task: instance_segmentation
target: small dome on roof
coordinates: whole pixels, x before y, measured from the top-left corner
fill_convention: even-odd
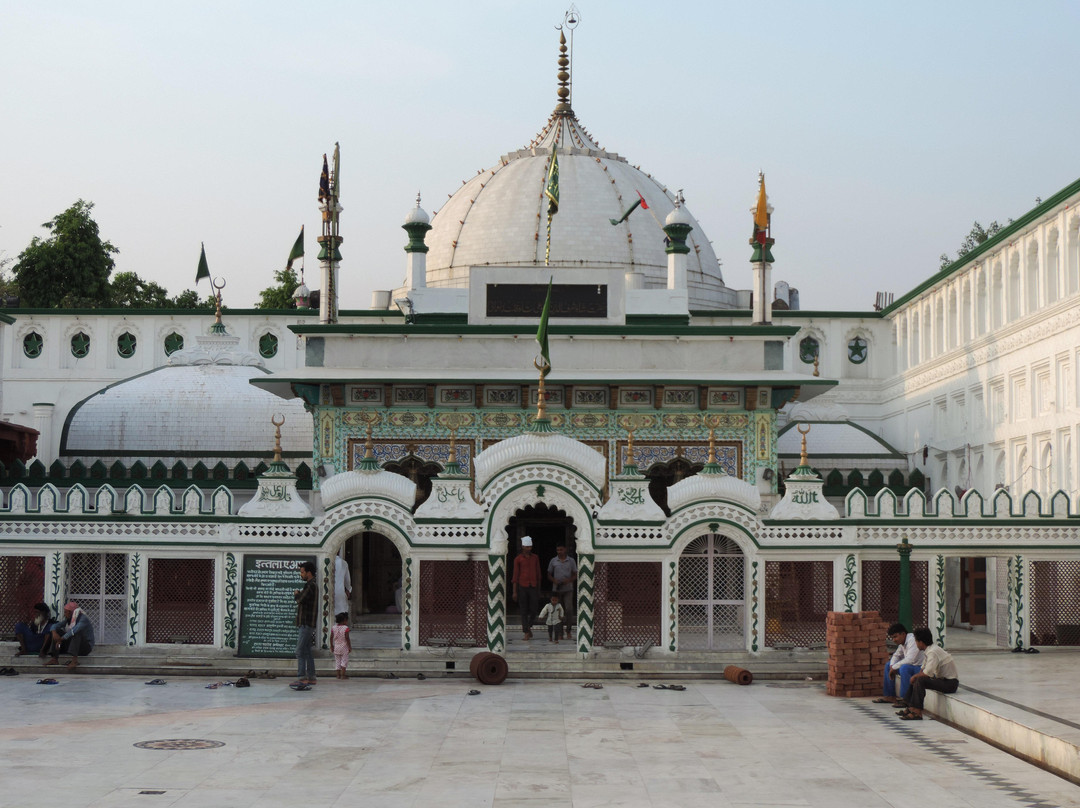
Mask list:
[[[405,224],[415,224],[419,223],[426,224],[430,222],[428,214],[420,207],[418,195],[416,206],[410,210],[405,219]]]

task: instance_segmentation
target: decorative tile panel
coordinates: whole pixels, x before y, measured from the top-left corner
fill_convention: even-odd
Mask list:
[[[387,417],[387,422],[392,426],[402,428],[413,428],[426,426],[429,422],[429,415],[426,413],[422,413],[407,411],[402,412],[390,412]]]
[[[667,463],[678,457],[692,464],[704,464],[708,456],[708,444],[704,442],[689,444],[680,444],[644,441],[634,441],[636,463],[639,469],[646,472],[655,463]],[[727,442],[716,444],[717,462],[725,473],[734,477],[741,477],[741,443]],[[627,459],[627,441],[617,441],[618,468],[621,475]]]
[[[572,413],[570,416],[570,425],[576,429],[606,429],[611,419],[607,413]]]
[[[379,414],[366,410],[364,411],[346,411],[341,414],[341,421],[343,426],[357,426],[364,427],[368,424],[377,425],[381,420]]]
[[[609,403],[609,390],[605,387],[581,387],[575,386],[573,390],[573,406],[589,406],[606,407]]]
[[[699,429],[702,424],[702,416],[695,413],[675,413],[662,415],[662,420],[663,426],[668,429]]]
[[[524,420],[524,415],[519,413],[499,412],[485,413],[482,416],[482,423],[485,428],[498,428],[507,429],[520,428]]]
[[[450,445],[449,440],[418,442],[409,442],[389,440],[373,440],[373,455],[380,465],[393,461],[400,461],[411,454],[424,461],[436,463],[444,467],[449,460]],[[474,452],[474,443],[470,440],[458,440],[456,444],[456,457],[463,474],[472,476],[472,459]],[[365,453],[364,439],[349,439],[349,469],[356,468]]]
[[[618,394],[618,403],[620,407],[640,407],[653,406],[654,397],[654,390],[650,387],[624,387],[619,389]]]
[[[703,418],[705,427],[720,430],[744,430],[749,426],[750,420],[750,416],[745,414],[708,414]]]
[[[563,404],[565,399],[564,396],[564,388],[560,386],[545,386],[545,401],[549,404]],[[538,404],[538,386],[532,386],[529,390],[529,401],[532,406]]]
[[[406,404],[426,404],[427,398],[426,386],[401,386],[395,385],[393,388],[393,404],[399,405]]]
[[[483,398],[484,406],[493,406],[518,407],[521,403],[521,389],[519,385],[509,386],[493,386],[489,385],[484,387]]]
[[[472,406],[475,402],[475,388],[472,386],[438,386],[436,389],[436,401],[439,406]]]
[[[384,387],[381,385],[346,385],[346,403],[349,405],[381,405],[384,401]]]
[[[698,392],[696,388],[690,387],[666,387],[663,392],[663,406],[668,407],[698,407]]]
[[[715,406],[742,406],[743,402],[743,393],[742,389],[736,388],[709,388],[708,393],[708,404],[710,407]]]

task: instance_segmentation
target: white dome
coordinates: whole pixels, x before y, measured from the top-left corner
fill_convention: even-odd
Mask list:
[[[645,274],[645,288],[664,288],[667,281],[666,237],[660,223],[674,208],[674,195],[660,182],[595,143],[572,115],[556,112],[531,146],[504,156],[496,166],[477,175],[464,184],[435,215],[427,239],[427,282],[429,286],[467,286],[469,266],[544,267],[547,201],[544,192],[553,143],[558,146],[560,206],[552,221],[550,267],[620,268]],[[684,207],[681,215],[694,228],[688,237],[687,280],[691,308],[735,307],[735,293],[724,285],[716,257],[700,225]],[[619,218],[641,193],[649,209],[636,209],[626,222],[613,227],[609,220]]]
[[[282,433],[282,452],[294,470],[300,461],[312,462],[313,421],[300,399],[285,400],[250,384],[248,380],[268,372],[252,365],[203,364],[164,367],[107,387],[75,406],[69,415],[61,441],[60,454],[68,457],[149,462],[182,460],[189,468],[201,460],[210,467],[222,459],[230,468],[242,460],[251,467],[273,457],[274,433],[271,417],[278,413],[285,417]]]
[[[405,225],[421,223],[426,224],[430,222],[428,214],[417,204],[415,207],[410,210],[406,217],[405,221]]]

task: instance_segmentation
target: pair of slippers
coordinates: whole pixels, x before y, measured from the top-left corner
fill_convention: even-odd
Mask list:
[[[598,682],[589,682],[581,685],[582,688],[591,689],[603,689],[603,685]]]
[[[676,691],[681,692],[686,690],[685,686],[676,684],[672,685],[656,684],[658,685],[653,685],[653,689],[661,690],[665,690]]]
[[[11,667],[4,667],[0,669],[0,676],[12,676],[19,675],[19,672],[15,669]]]
[[[300,692],[301,691],[309,691],[312,689],[310,685],[306,683],[297,681],[289,685],[290,689]]]
[[[39,679],[36,683],[40,685],[58,685],[59,681],[54,678],[45,678],[43,679]]]
[[[162,686],[167,684],[166,680],[160,679],[155,679],[145,682],[146,685],[157,686]]]
[[[915,713],[908,709],[905,709],[898,712],[897,715],[901,720],[910,721],[916,721],[923,720],[921,715]]]
[[[254,670],[250,670],[241,678],[254,679],[275,679],[277,675],[270,673],[267,669],[261,672],[257,672]]]

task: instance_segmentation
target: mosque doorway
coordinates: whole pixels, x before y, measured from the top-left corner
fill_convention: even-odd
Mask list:
[[[403,567],[401,556],[394,544],[384,535],[374,532],[364,532],[348,538],[343,547],[343,554],[353,586],[350,607],[351,638],[354,647],[379,648],[399,648],[401,643],[401,618]]]
[[[558,545],[565,545],[569,557],[576,559],[576,527],[572,519],[564,511],[541,503],[521,509],[512,516],[506,528],[508,538],[506,599],[508,651],[573,651],[576,628],[576,608],[577,598],[576,585],[571,601],[574,613],[568,616],[571,636],[558,644],[547,643],[547,629],[543,624],[533,623],[533,641],[526,642],[522,639],[520,607],[511,597],[514,562],[520,551],[522,537],[529,536],[533,538],[533,553],[537,555],[541,572],[539,609],[549,602],[552,586],[547,576],[548,564],[556,557]]]
[[[682,552],[679,561],[679,588],[678,609],[679,650],[745,650],[745,558],[739,545],[730,538],[716,534],[706,534],[693,539]]]

